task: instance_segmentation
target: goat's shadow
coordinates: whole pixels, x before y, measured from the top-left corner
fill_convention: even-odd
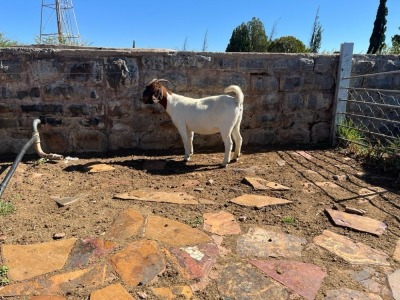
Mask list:
[[[218,164],[200,164],[192,162],[186,162],[182,160],[168,159],[157,159],[139,158],[141,159],[136,159],[121,161],[114,162],[113,165],[120,165],[132,169],[144,171],[150,174],[155,175],[161,175],[166,176],[170,175],[183,174],[194,172],[205,171],[220,169],[222,167]]]
[[[161,175],[165,176],[172,175],[189,173],[194,172],[214,170],[222,167],[216,164],[199,164],[191,162],[186,162],[182,160],[178,160],[166,158],[166,159],[139,158],[137,159],[129,159],[121,161],[114,161],[106,163],[98,161],[94,161],[89,163],[83,164],[77,164],[71,165],[63,169],[68,172],[76,172],[87,173],[92,165],[101,164],[106,164],[112,166],[120,165],[121,166],[140,171],[144,171],[150,174],[155,175]]]

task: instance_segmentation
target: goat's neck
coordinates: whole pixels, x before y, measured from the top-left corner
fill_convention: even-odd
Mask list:
[[[168,88],[162,87],[160,91],[161,91],[161,94],[159,98],[159,103],[165,108],[163,109],[167,109],[167,105],[168,101],[167,99],[168,97],[172,92],[167,89]]]

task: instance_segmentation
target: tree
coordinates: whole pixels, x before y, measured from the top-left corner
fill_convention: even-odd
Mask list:
[[[208,49],[208,30],[207,28],[203,41],[202,52],[206,52]]]
[[[302,53],[307,52],[307,50],[305,44],[294,36],[286,36],[274,40],[270,43],[268,48],[268,52],[285,53]]]
[[[0,32],[0,47],[6,47],[15,46],[19,44],[15,41],[13,41],[9,39],[5,36],[6,35]]]
[[[391,40],[392,42],[392,47],[390,52],[393,54],[400,54],[400,36],[399,34],[395,34],[397,35],[392,36]],[[400,26],[399,29],[400,31]]]
[[[253,17],[247,24],[243,23],[234,29],[228,45],[225,52],[265,52],[268,47],[268,40],[265,31],[263,23],[257,18]]]
[[[322,27],[320,23],[319,22],[319,7],[318,7],[316,15],[314,21],[312,33],[311,38],[309,44],[310,52],[314,53],[318,53],[319,50],[321,46],[322,36]]]
[[[188,49],[188,37],[185,37],[184,43],[183,43],[182,47],[182,51],[187,51]]]
[[[370,42],[369,47],[367,51],[368,54],[373,54],[380,53],[383,48],[384,48],[385,44],[385,38],[386,24],[387,22],[386,17],[388,13],[388,8],[387,10],[386,4],[387,0],[380,0],[380,3],[378,7],[376,18],[374,24],[373,30],[369,41]]]

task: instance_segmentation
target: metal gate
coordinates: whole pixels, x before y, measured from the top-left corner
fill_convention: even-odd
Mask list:
[[[392,71],[368,74],[352,74],[352,54],[353,44],[350,43],[341,45],[341,53],[339,65],[338,82],[335,99],[335,115],[333,119],[332,136],[334,146],[341,140],[347,143],[359,143],[361,146],[374,148],[379,147],[382,151],[397,155],[400,154],[400,89],[392,89],[394,82],[400,82],[400,69]],[[343,132],[352,133],[359,136],[349,139],[349,135],[343,134]],[[389,89],[381,88],[387,86]]]

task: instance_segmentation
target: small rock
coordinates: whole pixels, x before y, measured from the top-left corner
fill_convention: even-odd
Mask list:
[[[148,297],[148,295],[144,292],[137,292],[138,297],[141,299],[147,299]]]
[[[203,188],[195,188],[194,191],[200,192],[204,190]]]
[[[277,160],[277,164],[280,166],[283,166],[287,163],[283,160]]]
[[[0,235],[0,242],[4,242],[7,238],[7,236],[5,235]]]
[[[214,181],[213,179],[209,179],[206,183],[207,185],[211,185],[215,182]]]
[[[367,212],[364,210],[355,208],[346,206],[345,208],[345,212],[353,214],[361,215],[361,216],[365,214]]]
[[[348,179],[348,175],[344,174],[345,175],[333,175],[332,178],[337,181],[344,181]]]
[[[245,216],[241,216],[237,219],[239,219],[239,221],[243,222],[248,218]]]
[[[66,235],[64,232],[62,233],[57,233],[53,235],[53,239],[55,239],[55,240],[64,238]]]

